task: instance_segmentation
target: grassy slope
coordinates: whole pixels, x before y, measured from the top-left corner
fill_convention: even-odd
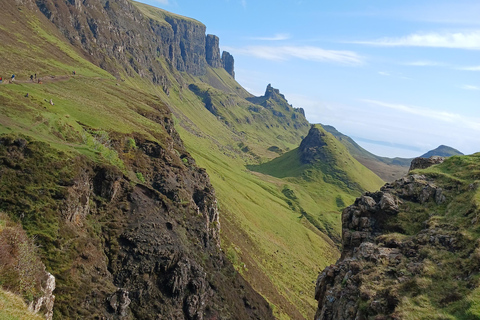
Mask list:
[[[443,164],[413,172],[435,179],[435,184],[444,190],[448,199],[447,204],[437,205],[433,203],[422,205],[412,205],[403,221],[399,214],[399,219],[406,231],[406,241],[409,236],[413,236],[426,225],[437,234],[452,236],[456,239],[452,246],[460,249],[451,250],[437,243],[432,244],[428,242],[418,250],[423,261],[421,271],[413,275],[413,280],[404,285],[389,289],[396,290],[401,302],[396,309],[401,319],[459,319],[463,320],[480,318],[480,276],[478,266],[480,262],[480,222],[479,218],[480,192],[478,186],[480,182],[480,152],[471,156],[454,156],[448,159]],[[412,216],[417,217],[417,223],[412,222]],[[394,237],[399,235],[386,235],[385,238]]]
[[[293,207],[298,207],[299,211],[306,217],[320,230],[327,234],[333,239],[339,240],[341,236],[341,228],[340,213],[345,204],[353,202],[364,190],[376,190],[384,183],[381,179],[361,164],[351,156],[345,146],[335,139],[335,137],[323,129],[319,124],[314,127],[325,134],[323,141],[327,144],[321,148],[332,157],[328,163],[320,162],[313,164],[305,164],[301,162],[299,148],[295,149],[267,163],[256,166],[250,166],[251,170],[283,179],[287,184],[282,192],[290,198]]]
[[[324,126],[325,129],[336,137],[348,150],[352,156],[365,166],[374,172],[385,181],[392,181],[402,177],[407,174],[412,159],[396,158],[389,158],[377,156],[364,149],[349,137],[341,133],[331,126]]]
[[[21,297],[7,291],[0,289],[0,319],[5,320],[41,320],[45,318],[37,314],[33,314],[32,312],[28,311],[27,306]]]
[[[140,134],[160,143],[164,131],[154,122],[141,115],[154,111],[154,105],[167,103],[176,115],[179,131],[187,147],[200,165],[206,168],[217,191],[221,209],[223,247],[240,272],[272,303],[279,318],[312,318],[315,306],[313,297],[314,281],[319,271],[338,258],[338,252],[333,243],[315,228],[300,212],[299,206],[313,212],[319,199],[325,201],[325,206],[335,211],[337,224],[339,218],[338,207],[332,197],[337,195],[320,190],[313,192],[315,185],[304,186],[287,180],[249,172],[245,167],[246,163],[274,157],[276,153],[266,150],[274,145],[284,150],[296,148],[304,132],[294,132],[291,128],[280,126],[265,127],[256,122],[249,124],[241,119],[252,115],[245,110],[252,104],[240,98],[250,96],[223,69],[209,69],[206,76],[199,78],[166,72],[172,84],[168,98],[162,90],[139,78],[126,78],[125,82],[118,83],[111,75],[89,63],[57,33],[48,21],[21,10],[7,6],[0,16],[5,23],[0,26],[2,45],[0,49],[0,74],[5,77],[15,72],[18,81],[14,84],[0,84],[0,133],[19,133],[47,143],[69,154],[82,153],[95,160],[109,162],[122,168],[122,161],[100,137],[99,129],[111,135],[122,134],[127,135]],[[199,98],[188,89],[188,83],[208,87],[207,83],[228,93],[218,92],[218,101],[233,101],[231,109],[223,116],[230,122],[230,126],[207,111]],[[299,200],[293,208],[289,198],[283,192],[287,183]],[[28,76],[34,73],[43,78],[43,84],[29,83]],[[259,113],[268,121],[275,122],[267,113]],[[71,77],[71,70],[77,70],[77,76]],[[53,106],[47,102],[51,99],[55,102]],[[132,177],[134,172],[125,172]]]
[[[239,124],[235,131],[206,110],[202,102],[191,91],[170,90],[170,103],[179,124],[177,128],[187,148],[200,166],[206,168],[219,199],[221,215],[223,248],[236,267],[258,291],[264,295],[272,304],[278,318],[309,318],[313,315],[314,307],[313,293],[314,287],[312,282],[317,272],[338,258],[338,251],[328,238],[321,234],[302,217],[299,212],[292,211],[281,191],[285,182],[271,177],[261,177],[248,171],[245,167],[246,163],[252,161],[260,155],[264,157],[278,154],[267,151],[268,147],[282,141],[275,138],[283,129],[261,131],[254,125]],[[240,109],[232,111],[235,117],[239,117],[246,112]],[[284,142],[280,146],[286,149],[296,144]],[[244,152],[240,146],[248,145],[252,151]],[[229,77],[225,71],[214,70],[224,77]]]

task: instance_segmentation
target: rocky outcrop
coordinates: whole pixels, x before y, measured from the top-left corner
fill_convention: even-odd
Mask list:
[[[277,89],[273,88],[271,84],[268,84],[264,96],[256,97],[249,97],[245,99],[262,107],[269,112],[275,117],[276,122],[286,127],[290,126],[298,130],[308,128],[310,125],[303,114],[302,114],[300,109],[294,107],[286,100],[284,95]],[[261,111],[258,107],[252,106],[248,109],[255,112],[255,113]],[[267,128],[269,127],[266,123]]]
[[[51,273],[46,272],[47,277],[44,287],[42,287],[43,295],[30,303],[28,307],[29,311],[36,313],[43,313],[46,320],[52,320],[53,315],[53,311],[55,299],[55,295],[53,295],[53,290],[54,292],[56,286],[55,278]]]
[[[169,84],[162,65],[157,61],[157,57],[164,57],[176,70],[196,75],[205,75],[207,63],[216,68],[222,67],[224,63],[221,58],[218,43],[218,37],[211,35],[205,36],[206,27],[202,23],[166,12],[158,9],[158,20],[147,17],[132,3],[126,0],[76,1],[41,0],[37,1],[29,0],[23,0],[21,4],[36,8],[62,32],[72,44],[81,49],[90,60],[116,76],[120,76],[119,67],[123,68],[125,73],[129,75],[137,74],[150,79],[155,83],[168,88]],[[228,63],[229,70],[233,70],[233,58],[232,64]]]
[[[316,284],[315,297],[318,301],[318,308],[315,319],[342,319],[346,320],[363,319],[402,319],[412,315],[401,306],[407,299],[414,299],[424,291],[430,294],[433,289],[427,285],[428,281],[446,281],[443,274],[449,274],[454,279],[466,281],[462,285],[467,286],[473,274],[478,272],[478,263],[473,265],[465,261],[472,261],[471,255],[475,249],[475,244],[466,241],[461,230],[454,226],[455,221],[441,222],[440,210],[453,201],[452,197],[456,195],[460,185],[440,185],[434,179],[424,175],[410,175],[382,187],[379,192],[365,194],[342,212],[342,242],[343,248],[341,257],[337,263],[326,268],[319,276]],[[444,306],[458,299],[459,293],[452,294],[444,291],[434,293],[439,305]],[[446,266],[452,254],[461,251],[466,264],[451,270]],[[432,262],[439,266],[439,271],[433,271]],[[463,215],[467,216],[474,213],[467,210]]]
[[[137,136],[134,149],[125,148],[125,137],[121,135],[111,142],[130,171],[142,173],[143,183],[127,177],[119,169],[111,166],[93,163],[81,156],[74,157],[61,153],[45,144],[28,139],[0,138],[0,162],[5,189],[0,189],[0,209],[21,220],[30,232],[42,231],[38,240],[44,256],[49,258],[44,262],[57,280],[55,292],[55,311],[59,318],[76,318],[95,317],[109,319],[184,319],[194,320],[227,318],[232,319],[273,319],[272,312],[267,302],[238,274],[220,249],[220,223],[215,193],[205,170],[197,167],[193,158],[186,152],[166,110],[158,107],[157,113],[144,114],[166,129],[162,144]],[[32,305],[33,309],[49,307],[53,301],[54,282],[47,281],[44,298]],[[29,190],[23,197],[17,196],[21,190]]]
[[[325,138],[326,134],[324,131],[320,130],[314,126],[312,126],[308,134],[302,141],[299,147],[299,151],[302,163],[308,164],[312,164],[318,161],[327,161],[332,157],[323,147],[327,145]]]
[[[222,54],[222,65],[225,70],[234,78],[235,78],[234,63],[234,58],[229,52],[223,51]]]
[[[433,156],[429,158],[425,158],[419,157],[412,160],[409,171],[411,171],[417,169],[425,169],[433,165],[439,164],[444,162],[445,158],[443,157],[437,156]]]
[[[222,61],[220,55],[219,43],[219,39],[218,37],[214,35],[208,34],[206,37],[206,60],[209,65],[214,68],[218,68],[222,67]]]

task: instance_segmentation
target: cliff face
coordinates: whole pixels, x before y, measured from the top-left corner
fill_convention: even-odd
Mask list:
[[[207,63],[211,66],[215,68],[219,68],[222,67],[222,63],[220,55],[219,44],[219,39],[218,37],[214,35],[208,34],[206,37],[206,57]]]
[[[296,129],[304,129],[309,127],[310,125],[305,118],[303,108],[295,108],[290,104],[289,104],[284,95],[280,93],[278,89],[272,87],[271,84],[268,84],[264,96],[247,98],[247,100],[255,104],[259,105],[263,107],[274,115],[279,123],[284,124],[288,126],[292,125]],[[228,58],[228,54],[224,55]]]
[[[466,306],[478,296],[478,277],[480,268],[478,230],[478,208],[475,199],[478,194],[478,185],[472,182],[479,170],[476,156],[466,160],[449,159],[441,166],[426,170],[424,174],[412,173],[406,177],[384,186],[379,192],[367,193],[356,200],[354,204],[344,210],[342,216],[343,238],[342,256],[336,264],[326,268],[318,277],[315,296],[319,303],[315,319],[443,319],[452,314],[475,318],[479,316],[478,311]]]
[[[119,65],[129,75],[136,73],[143,77],[147,77],[160,84],[165,85],[163,67],[155,60],[159,57],[163,57],[175,68],[179,71],[184,71],[193,75],[202,75],[206,73],[207,62],[213,67],[223,67],[218,50],[218,37],[205,35],[206,27],[198,21],[171,14],[157,10],[156,14],[161,16],[149,16],[140,11],[137,6],[126,0],[78,1],[39,0],[34,3],[42,13],[57,26],[72,44],[83,50],[88,57],[95,63],[113,74],[119,75]],[[148,5],[137,4],[148,11]],[[209,43],[210,39],[216,39],[216,43]]]
[[[234,78],[235,78],[234,65],[234,60],[233,56],[228,52],[224,51],[222,53],[222,60],[223,68]]]
[[[0,139],[0,161],[2,174],[1,209],[20,221],[29,233],[37,236],[48,269],[57,279],[54,319],[98,318],[119,319],[209,319],[221,318],[242,319],[271,319],[272,315],[269,306],[236,272],[220,250],[218,213],[215,194],[205,170],[197,167],[192,157],[185,151],[168,115],[158,115],[159,122],[168,133],[162,146],[137,135],[134,148],[127,146],[125,137],[119,136],[111,141],[130,169],[142,174],[143,184],[136,183],[114,167],[92,163],[84,157],[65,154],[35,140],[5,136]]]

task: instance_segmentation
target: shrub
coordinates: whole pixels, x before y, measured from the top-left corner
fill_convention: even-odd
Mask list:
[[[145,179],[142,173],[141,172],[137,172],[136,175],[137,179],[143,183],[145,183],[146,180]]]
[[[126,139],[126,148],[127,152],[131,150],[135,150],[137,148],[135,140],[132,138],[130,137]]]
[[[0,230],[0,285],[5,289],[23,296],[25,300],[30,301],[38,297],[42,294],[41,284],[46,280],[46,275],[45,268],[38,255],[37,248],[32,239],[30,239],[20,225],[12,223],[4,214],[0,214],[0,220],[4,222]]]

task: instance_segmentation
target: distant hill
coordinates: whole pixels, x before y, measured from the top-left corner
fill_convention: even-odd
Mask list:
[[[376,190],[384,183],[379,177],[356,160],[349,152],[347,148],[321,126],[317,124],[312,126],[308,134],[302,141],[299,147],[264,164],[253,166],[248,166],[249,169],[281,179],[285,181],[283,192],[287,198],[291,207],[305,217],[316,227],[337,242],[341,240],[339,212],[348,203],[354,200],[362,190]],[[295,190],[299,185],[305,190],[313,201],[313,206],[309,203],[304,202],[305,197],[297,197]]]
[[[358,161],[378,175],[381,178],[385,181],[392,181],[400,178],[407,174],[410,163],[412,159],[402,158],[391,158],[378,156],[366,150],[359,145],[351,138],[341,133],[332,126],[324,125],[324,129],[334,135],[349,151],[352,156]]]
[[[450,156],[459,155],[465,155],[459,151],[458,150],[448,146],[442,145],[441,145],[435,149],[428,152],[420,156],[422,158],[429,158],[433,156],[450,157]]]
[[[352,156],[361,163],[375,173],[386,182],[390,182],[405,176],[408,172],[412,158],[391,158],[378,156],[366,150],[356,143],[353,139],[337,130],[332,126],[327,125],[323,125],[323,128],[334,135],[344,146],[346,146]],[[422,155],[419,157],[428,158],[432,156],[436,156],[449,157],[455,155],[463,155],[461,152],[453,148],[442,145],[441,146]]]

